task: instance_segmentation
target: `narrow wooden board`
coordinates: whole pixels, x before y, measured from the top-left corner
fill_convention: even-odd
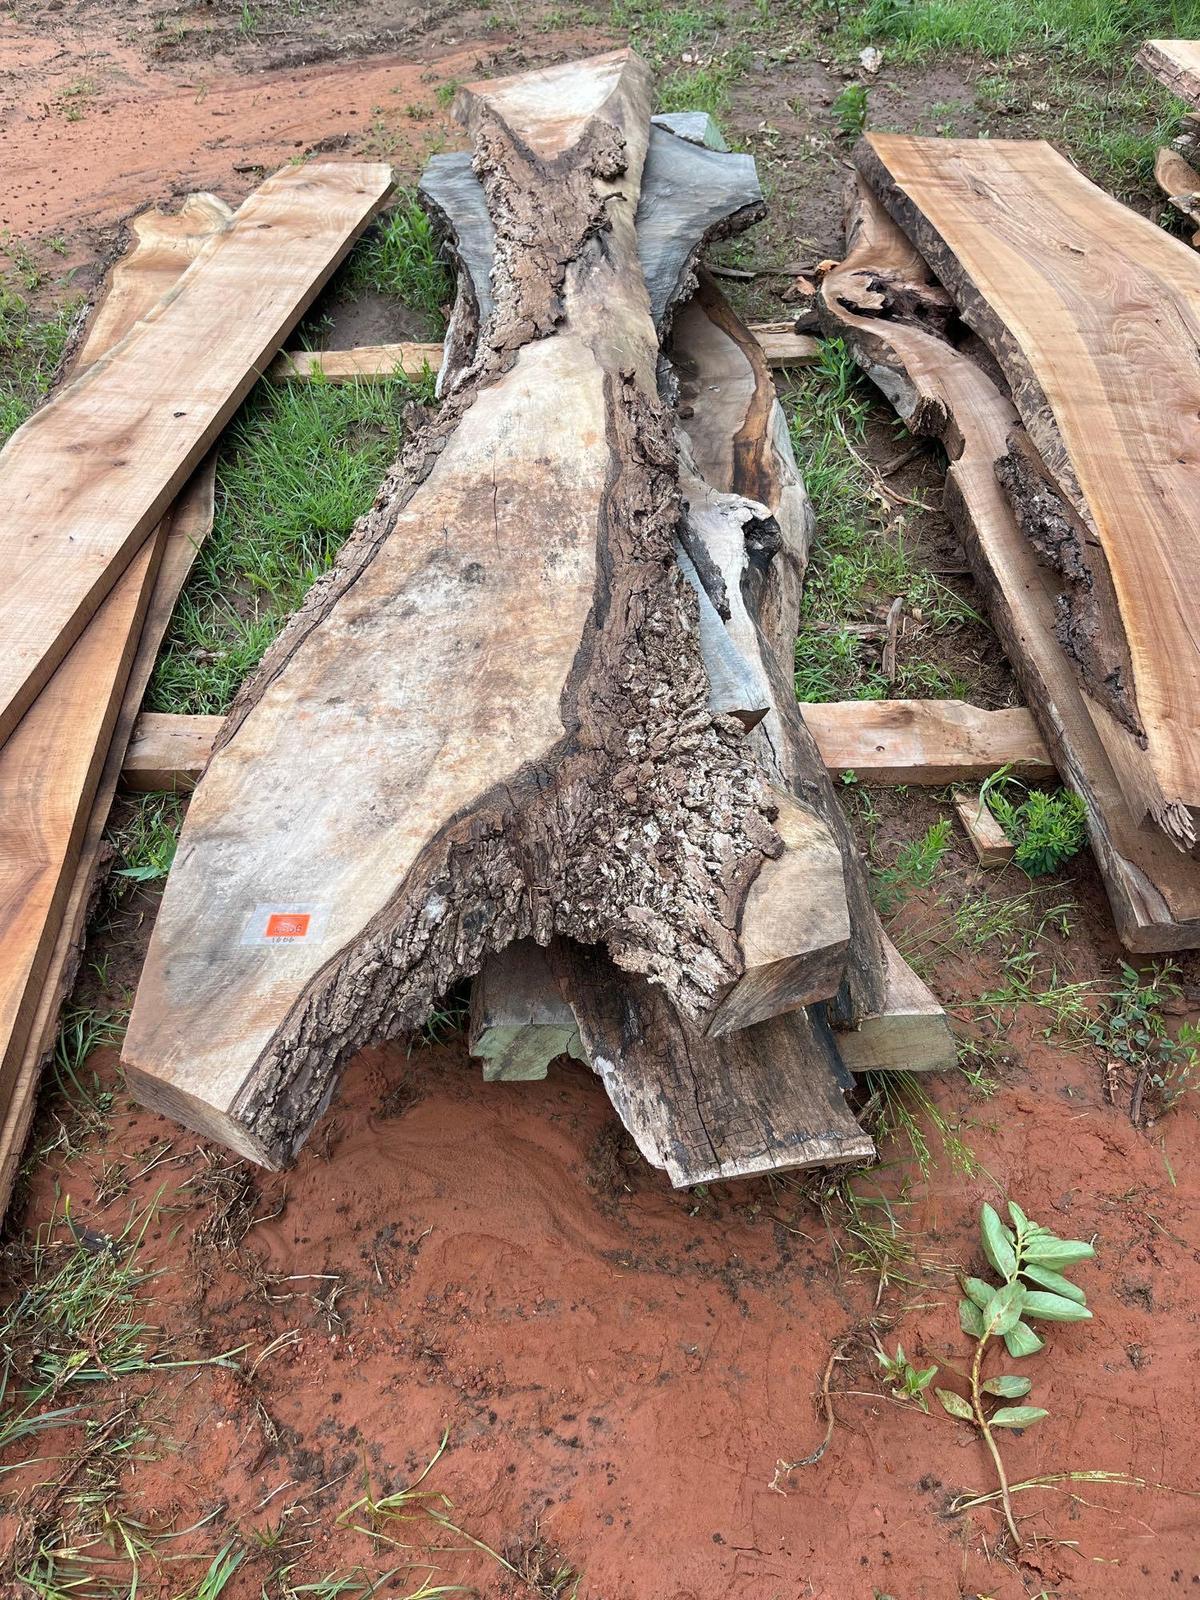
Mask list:
[[[1122,941],[1134,952],[1172,951],[1200,945],[1200,869],[1182,857],[1156,829],[1142,828],[1129,809],[1085,704],[1079,679],[1054,635],[1058,584],[1018,530],[1010,505],[996,478],[996,464],[1007,452],[1009,434],[1018,420],[1014,407],[978,365],[912,315],[930,292],[931,276],[919,255],[869,191],[861,187],[851,193],[847,259],[822,281],[822,319],[828,334],[840,336],[915,434],[943,440],[950,458],[945,497],[995,627],[1061,775],[1086,803],[1091,841]]]
[[[0,754],[0,826],[3,832],[0,879],[9,880],[0,927],[0,1006],[5,1016],[0,1087],[0,1215],[7,1204],[32,1116],[41,1064],[54,1045],[59,1011],[74,979],[107,818],[128,738],[176,597],[196,551],[212,523],[214,462],[210,456],[143,547]],[[132,248],[116,265],[76,358],[77,369],[98,358],[173,285],[209,239],[228,224],[232,214],[223,202],[210,195],[191,195],[174,215],[150,211],[134,219]]]
[[[1200,109],[1200,40],[1148,40],[1137,53],[1136,61],[1179,97]]]
[[[381,205],[391,185],[391,169],[382,165],[318,163],[283,169],[243,204],[234,221],[211,240],[152,316],[136,323],[122,340],[29,419],[0,452],[0,557],[7,577],[0,598],[0,741],[8,738],[252,385],[266,362],[348,250],[353,238]]]
[[[400,343],[357,347],[348,350],[288,351],[280,355],[268,368],[266,376],[276,382],[310,378],[318,372],[329,382],[342,383],[392,377],[398,372],[417,377],[427,368],[438,372],[443,360],[443,344]],[[768,364],[774,368],[812,364],[819,358],[819,340],[810,336],[766,330],[755,334]]]
[[[981,866],[991,869],[1002,869],[1013,860],[1015,846],[977,791],[956,791],[952,797],[955,812]]]
[[[939,787],[950,783],[984,779],[1004,766],[1023,779],[1053,777],[1056,769],[1031,713],[1024,706],[990,711],[961,701],[926,700],[807,703],[800,708],[828,769],[839,774],[852,773],[863,785]]]
[[[982,779],[1007,765],[1015,776],[1030,779],[1054,777],[1056,769],[1033,716],[1024,706],[991,711],[962,702],[897,700],[806,703],[800,709],[830,774],[853,772],[865,785],[934,787]],[[138,720],[121,775],[125,786],[140,793],[191,789],[202,774],[224,718],[145,713]]]
[[[885,206],[907,233],[1001,365],[1029,439],[1008,452],[1000,468],[1023,529],[1064,575],[1062,634],[1087,690],[1086,702],[1131,807],[1148,812],[1182,850],[1195,844],[1200,803],[1200,625],[1193,599],[1200,558],[1200,453],[1194,449],[1195,418],[1200,408],[1200,260],[1184,244],[1096,188],[1051,146],[1042,142],[941,140],[872,133],[859,145],[855,159]]]
[[[439,343],[399,343],[390,345],[359,346],[344,350],[294,351],[282,353],[272,361],[265,375],[271,381],[280,383],[298,379],[310,379],[318,374],[328,382],[337,384],[384,379],[397,375],[419,377],[427,370],[437,372],[442,362],[443,346]]]

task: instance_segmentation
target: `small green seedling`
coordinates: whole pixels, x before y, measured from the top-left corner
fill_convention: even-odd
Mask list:
[[[908,1360],[901,1344],[897,1346],[895,1356],[889,1356],[882,1346],[877,1343],[874,1354],[882,1369],[884,1380],[891,1388],[893,1398],[899,1401],[912,1401],[928,1414],[929,1408],[925,1392],[940,1369],[935,1365],[924,1369],[915,1369]]]
[[[1195,1024],[1181,1023],[1175,1038],[1168,1030],[1162,1007],[1165,999],[1178,997],[1182,992],[1173,979],[1177,969],[1169,964],[1144,975],[1122,962],[1120,984],[1112,993],[1108,1010],[1086,1026],[1086,1034],[1109,1061],[1118,1060],[1136,1074],[1131,1099],[1131,1118],[1138,1125],[1144,1103],[1148,1102],[1152,1115],[1161,1115],[1178,1103],[1192,1085],[1200,1033]]]
[[[1062,1239],[1030,1220],[1015,1202],[1007,1202],[1012,1226],[1004,1224],[993,1207],[985,1203],[981,1210],[982,1252],[1001,1281],[999,1286],[973,1276],[961,1279],[965,1297],[959,1303],[960,1325],[976,1342],[969,1375],[969,1399],[945,1388],[934,1391],[946,1412],[978,1427],[995,1465],[1007,1525],[1018,1550],[1022,1544],[1013,1514],[1007,1478],[994,1431],[1027,1428],[1049,1414],[1042,1407],[1005,1402],[1024,1399],[1030,1392],[1031,1380],[1014,1374],[982,1375],[983,1358],[990,1341],[1002,1338],[1010,1358],[1021,1359],[1043,1349],[1044,1341],[1029,1325],[1029,1321],[1072,1322],[1091,1319],[1083,1290],[1067,1278],[1062,1270],[1095,1256],[1091,1243]]]
[[[865,84],[848,84],[834,100],[833,110],[842,134],[848,138],[857,138],[863,131],[867,121],[869,97]]]

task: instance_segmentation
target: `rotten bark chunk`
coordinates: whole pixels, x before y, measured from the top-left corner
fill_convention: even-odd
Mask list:
[[[464,103],[496,235],[491,314],[472,362],[432,425],[412,443],[328,577],[316,585],[237,702],[193,800],[151,945],[125,1045],[130,1084],[140,1097],[269,1166],[289,1160],[333,1091],[339,1065],[358,1048],[417,1027],[439,995],[513,939],[557,934],[604,946],[619,966],[648,978],[701,1031],[745,964],[738,938],[745,898],[763,863],[780,854],[772,801],[737,722],[711,716],[696,638],[696,601],[673,560],[680,513],[671,426],[656,393],[657,339],[637,258],[634,220],[648,127],[649,72],[624,50],[578,65],[471,86]]]

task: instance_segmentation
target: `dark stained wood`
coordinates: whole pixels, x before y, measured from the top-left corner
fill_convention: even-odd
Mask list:
[[[1200,943],[1200,870],[1172,847],[1158,830],[1142,826],[1129,808],[1088,709],[1077,674],[1054,634],[1059,583],[1018,530],[1011,506],[996,478],[996,464],[1007,454],[1010,434],[1019,421],[1014,407],[979,366],[914,314],[929,288],[932,276],[918,253],[868,190],[851,191],[847,258],[823,281],[821,303],[826,332],[843,337],[858,361],[916,435],[940,439],[950,458],[945,498],[995,627],[1062,777],[1086,802],[1090,837],[1122,940],[1133,951],[1181,950]]]
[[[1141,48],[1135,58],[1138,64],[1154,75],[1174,94],[1200,109],[1200,40],[1148,40]]]

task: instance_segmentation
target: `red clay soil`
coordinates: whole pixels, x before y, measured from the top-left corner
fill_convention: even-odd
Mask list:
[[[181,1132],[138,1108],[122,1108],[103,1147],[65,1173],[53,1162],[39,1169],[21,1219],[31,1228],[53,1212],[56,1184],[69,1188],[77,1229],[115,1230],[165,1184],[145,1255],[158,1268],[147,1316],[186,1354],[248,1347],[243,1373],[272,1339],[297,1331],[249,1377],[207,1368],[161,1375],[146,1409],[155,1428],[119,1487],[126,1513],[155,1528],[186,1528],[219,1505],[225,1514],[180,1546],[210,1553],[228,1531],[283,1524],[297,1584],[360,1563],[373,1575],[414,1559],[382,1592],[406,1596],[434,1562],[441,1582],[473,1583],[485,1596],[531,1593],[494,1561],[426,1518],[376,1524],[401,1550],[336,1524],[370,1479],[377,1497],[410,1482],[447,1433],[447,1449],[422,1486],[450,1499],[424,1502],[516,1564],[531,1550],[581,1571],[587,1600],[709,1600],[891,1595],[901,1600],[965,1596],[1162,1597],[1200,1587],[1197,1500],[1165,1489],[1085,1482],[1016,1495],[1027,1547],[1018,1569],[989,1557],[1001,1530],[994,1507],[954,1515],[954,1496],[993,1487],[986,1458],[968,1426],[882,1396],[865,1324],[884,1312],[884,1341],[919,1364],[962,1365],[951,1262],[981,1270],[973,1225],[980,1201],[1007,1191],[1062,1236],[1097,1237],[1098,1259],[1078,1269],[1096,1320],[1050,1328],[1045,1352],[1021,1363],[1050,1419],[1005,1443],[1012,1481],[1063,1470],[1101,1470],[1195,1491],[1198,1358],[1196,1111],[1187,1103],[1147,1133],[1104,1100],[1092,1057],[1045,1046],[1020,1025],[1007,1042],[1014,1059],[995,1098],[973,1105],[963,1081],[938,1085],[943,1110],[974,1123],[966,1134],[988,1174],[969,1181],[942,1164],[897,1210],[920,1256],[876,1307],[877,1278],[838,1265],[834,1244],[852,1245],[799,1190],[762,1181],[676,1195],[628,1149],[599,1086],[584,1069],[562,1063],[546,1084],[484,1085],[459,1047],[372,1052],[352,1065],[335,1106],[289,1175],[254,1174]],[[168,1140],[172,1155],[118,1200],[95,1206],[93,1180],[118,1153],[150,1152]],[[229,1600],[256,1600],[281,1550],[247,1559],[225,1592]],[[779,1471],[819,1446],[825,1422],[816,1392],[833,1349],[833,1439],[818,1463]],[[6,1484],[28,1514],[57,1470],[45,1463]],[[860,1178],[861,1193],[899,1195],[902,1166]],[[49,1457],[80,1443],[69,1429],[45,1437]],[[162,1594],[179,1592],[179,1567],[162,1576]]]

